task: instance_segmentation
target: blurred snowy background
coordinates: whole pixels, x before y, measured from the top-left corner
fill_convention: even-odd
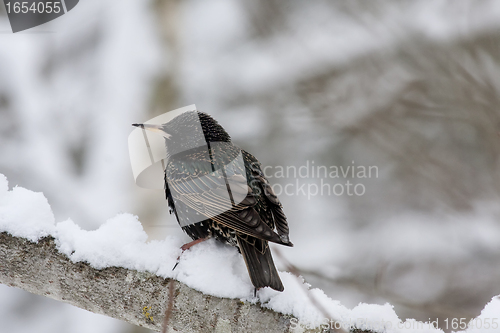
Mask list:
[[[500,1],[480,1],[326,1],[258,0],[244,3],[231,0],[157,0],[151,1],[113,0],[83,0],[71,12],[48,24],[12,35],[4,6],[0,4],[0,172],[7,176],[11,186],[17,185],[46,194],[59,222],[69,217],[89,231],[120,212],[137,213],[151,239],[161,239],[169,234],[182,234],[173,217],[169,215],[163,192],[135,187],[128,159],[127,137],[132,123],[144,121],[172,109],[195,103],[199,110],[212,114],[232,136],[234,142],[258,157],[272,177],[280,166],[302,166],[311,163],[328,167],[376,166],[378,177],[305,178],[270,178],[271,184],[293,185],[280,197],[289,220],[294,249],[280,248],[281,253],[301,269],[306,280],[350,308],[360,302],[393,304],[399,317],[422,320],[477,316],[491,297],[500,293],[500,208]],[[3,332],[144,332],[139,328],[0,284],[0,320]],[[362,184],[364,195],[309,195],[294,190],[297,181],[307,185]]]

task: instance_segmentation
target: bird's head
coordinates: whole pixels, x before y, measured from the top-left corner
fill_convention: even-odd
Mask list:
[[[230,136],[218,122],[209,115],[205,113],[196,111],[189,111],[181,114],[167,123],[161,125],[149,124],[131,124],[134,126],[160,134],[165,138],[165,143],[171,155],[178,152],[205,145],[209,142],[231,142]]]

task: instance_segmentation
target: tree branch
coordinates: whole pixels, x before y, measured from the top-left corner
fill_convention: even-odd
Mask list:
[[[141,272],[118,267],[111,267],[99,270],[92,268],[89,264],[80,262],[74,263],[56,249],[54,238],[46,237],[35,243],[23,238],[14,237],[4,232],[0,234],[0,283],[23,289],[32,293],[59,300],[89,311],[118,319],[156,331],[161,331],[166,312],[170,316],[167,332],[291,332],[290,321],[292,317],[263,308],[257,304],[245,303],[236,299],[225,299],[207,295],[190,288],[176,280],[174,286],[172,311],[166,311],[169,302],[169,290],[168,285],[171,280],[160,277],[148,272]],[[321,332],[319,329],[307,332]]]

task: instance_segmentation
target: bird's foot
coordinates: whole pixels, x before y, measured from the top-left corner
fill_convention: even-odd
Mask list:
[[[192,241],[181,246],[181,251],[182,249],[181,255],[179,255],[176,261],[176,263],[172,269],[172,272],[177,267],[180,261],[180,258],[183,252],[187,250],[193,246],[204,241],[208,239],[210,237],[205,237],[207,238],[202,238]]]
[[[172,269],[173,272],[175,269],[178,265],[180,261],[180,255],[177,259],[175,264],[173,268]]]

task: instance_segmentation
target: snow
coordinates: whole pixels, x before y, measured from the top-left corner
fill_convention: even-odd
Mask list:
[[[55,229],[55,219],[47,200],[42,193],[36,193],[20,187],[13,188],[12,191],[8,191],[8,183],[6,177],[0,173],[0,230],[5,231],[14,236],[21,237],[34,241],[54,233]]]
[[[146,243],[147,236],[136,216],[128,214],[120,214],[108,220],[96,230],[90,231],[83,230],[70,219],[57,224],[55,236],[57,240],[58,249],[69,257],[73,262],[85,261],[95,268],[100,269],[111,266],[118,266],[142,271],[147,270],[156,271],[155,263],[172,259],[164,257],[164,253],[172,253],[176,246],[172,242],[166,241],[161,244],[157,242]]]
[[[324,317],[318,309],[314,306],[308,293],[329,313],[329,316],[342,321],[349,318],[350,312],[347,308],[341,305],[339,301],[333,300],[327,297],[323,291],[319,289],[309,289],[310,285],[306,283],[301,279],[288,272],[281,272],[280,276],[285,286],[284,292],[279,292],[266,288],[259,293],[260,300],[264,307],[283,313],[290,314],[302,320],[303,324],[315,327],[319,326],[322,322]]]
[[[14,236],[26,238],[33,242],[50,235],[55,238],[58,250],[66,255],[74,262],[86,262],[97,269],[113,266],[117,266],[140,271],[148,271],[166,278],[174,278],[192,288],[217,297],[235,298],[254,303],[260,303],[263,307],[286,314],[290,314],[298,319],[291,325],[305,328],[332,325],[336,322],[327,322],[323,310],[339,324],[348,327],[355,325],[359,328],[371,329],[378,332],[396,333],[401,332],[443,332],[428,323],[422,323],[408,318],[404,323],[400,320],[390,304],[381,305],[361,303],[351,310],[330,298],[320,289],[312,288],[300,278],[286,272],[279,272],[285,287],[285,292],[279,292],[266,288],[259,290],[257,297],[253,297],[253,288],[244,263],[239,253],[233,248],[211,240],[198,244],[182,254],[178,267],[173,271],[177,258],[181,253],[180,247],[183,243],[180,238],[170,236],[162,240],[148,241],[148,237],[136,215],[121,213],[108,220],[96,230],[87,231],[82,229],[70,219],[56,223],[50,205],[42,193],[38,193],[19,187],[9,190],[6,177],[0,173],[0,232],[7,232]],[[495,296],[476,319],[484,322],[486,318],[497,318],[500,313],[500,299]],[[485,328],[469,328],[466,333],[487,332]]]

